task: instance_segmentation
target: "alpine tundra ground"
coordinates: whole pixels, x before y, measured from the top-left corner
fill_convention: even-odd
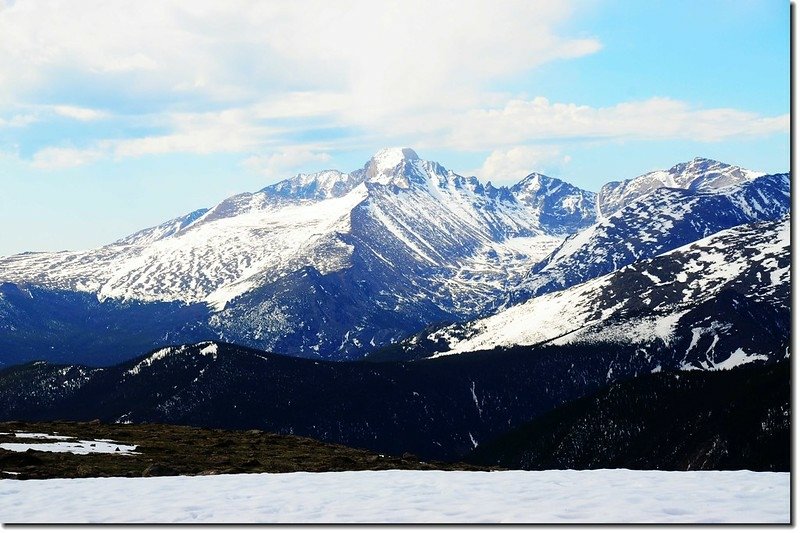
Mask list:
[[[409,454],[394,457],[290,435],[277,435],[256,430],[231,431],[156,424],[104,424],[89,422],[45,422],[41,423],[1,422],[0,427],[0,478],[15,479],[35,479],[89,477],[125,477],[259,473],[378,470],[481,470],[487,468],[460,463],[424,462]]]

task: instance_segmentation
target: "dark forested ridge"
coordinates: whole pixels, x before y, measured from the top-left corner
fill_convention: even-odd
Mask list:
[[[478,444],[488,442],[570,401],[595,393],[610,383],[650,373],[650,363],[635,350],[614,345],[510,348],[406,363],[337,363],[291,358],[222,343],[209,342],[162,349],[114,367],[98,368],[32,363],[0,371],[0,420],[93,420],[126,423],[163,423],[234,429],[257,429],[285,434],[294,434],[390,454],[413,453],[424,459],[457,460],[473,450]],[[681,373],[690,381],[707,373]],[[729,397],[720,393],[717,405],[723,406]],[[666,378],[655,374],[651,379],[660,384]],[[650,416],[645,404],[641,416]],[[700,399],[701,389],[693,389]]]
[[[726,371],[706,372],[666,372],[644,376],[612,385],[596,394],[568,403],[497,439],[480,446],[465,458],[469,462],[515,469],[563,469],[620,468],[682,470],[731,470],[788,471],[790,467],[790,367],[788,359],[774,365],[750,365]]]

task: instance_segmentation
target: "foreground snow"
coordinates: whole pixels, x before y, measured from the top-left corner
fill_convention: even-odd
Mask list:
[[[790,478],[788,473],[734,472],[678,472],[607,470],[588,471],[430,472],[397,471],[226,475],[193,477],[77,479],[0,481],[0,519],[3,523],[44,522],[389,522],[716,522],[789,523]]]

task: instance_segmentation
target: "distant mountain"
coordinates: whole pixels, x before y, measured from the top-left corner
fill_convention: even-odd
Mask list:
[[[511,302],[521,302],[531,297],[566,288],[617,270],[636,261],[656,256],[728,228],[751,222],[777,220],[790,212],[790,179],[788,173],[763,176],[731,186],[713,190],[660,188],[601,219],[593,225],[569,237],[547,257],[533,266],[522,282],[512,292]]]
[[[476,178],[460,176],[404,147],[379,151],[362,168],[346,174],[333,170],[299,175],[253,193],[243,193],[94,250],[76,252],[26,253],[0,259],[0,366],[43,357],[53,361],[80,361],[98,364],[119,361],[167,343],[188,343],[211,338],[285,354],[321,359],[354,360],[430,326],[466,321],[495,312],[498,306],[574,285],[738,224],[775,219],[788,212],[789,175],[753,178],[755,173],[704,160],[695,160],[665,172],[669,179],[633,179],[621,194],[600,196],[534,172],[513,187],[495,187]],[[684,189],[658,188],[609,215],[598,216],[596,207],[650,190],[638,182],[688,187]]]
[[[609,468],[687,470],[727,470],[790,471],[790,368],[788,360],[775,365],[751,365],[723,372],[667,372],[647,375],[612,385],[596,394],[566,404],[537,419],[477,448],[466,457],[467,462],[516,469],[605,469]]]
[[[694,191],[710,192],[733,185],[741,185],[765,173],[756,172],[705,158],[698,157],[688,162],[678,164],[667,170],[660,170],[622,181],[613,181],[605,184],[597,195],[597,214],[601,217],[606,217],[660,188],[676,188]]]
[[[770,359],[788,348],[790,328],[790,222],[786,216],[783,220],[737,226],[654,258],[634,263],[614,272],[562,290],[545,294],[476,321],[427,330],[404,341],[382,356],[386,358],[409,359],[439,354],[452,354],[515,346],[620,344],[632,347],[653,371],[672,369],[721,369],[734,367],[749,361]],[[609,376],[618,370],[608,367]]]
[[[290,200],[322,200],[344,196],[360,184],[363,180],[363,175],[356,173],[347,174],[334,170],[329,170],[311,174],[301,174],[273,185],[266,187],[259,192],[264,194],[265,198],[284,198]]]
[[[42,294],[44,299],[26,300],[22,310],[13,296],[0,301],[0,318],[13,333],[0,340],[0,360],[6,364],[41,356],[66,361],[92,353],[98,362],[121,359],[167,342],[197,341],[197,334],[304,357],[340,359],[358,358],[374,347],[395,341],[431,323],[467,319],[486,312],[490,305],[522,276],[530,264],[542,258],[563,239],[565,230],[581,226],[585,217],[568,218],[569,199],[591,195],[561,182],[548,201],[548,190],[538,190],[530,180],[513,191],[457,175],[437,163],[421,160],[411,148],[381,150],[361,169],[347,174],[336,171],[299,175],[253,193],[238,194],[209,209],[199,210],[95,250],[17,255],[0,259],[0,280],[16,286],[7,290]],[[148,326],[132,320],[132,314],[118,311],[130,307],[146,307],[162,321]],[[70,318],[86,315],[87,305],[102,319],[83,324]],[[57,317],[45,302],[56,298],[66,312]],[[198,321],[195,311],[205,306],[207,315]],[[192,307],[190,323],[180,323],[187,314],[185,307]],[[89,338],[92,346],[80,343]]]
[[[533,208],[541,226],[553,234],[571,234],[594,223],[596,219],[596,197],[595,193],[582,190],[566,182],[534,172],[510,188],[511,193],[521,202]]]

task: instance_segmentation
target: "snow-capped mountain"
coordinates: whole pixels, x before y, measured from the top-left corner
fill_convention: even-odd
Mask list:
[[[688,162],[678,164],[667,170],[660,170],[622,181],[613,181],[604,185],[597,195],[597,212],[599,216],[608,216],[636,200],[653,192],[662,187],[686,189],[692,191],[709,191],[744,183],[764,174],[708,159],[698,157]]]
[[[265,194],[267,198],[274,198],[278,197],[297,200],[321,200],[342,197],[351,191],[362,181],[361,176],[355,173],[346,174],[335,170],[329,170],[311,174],[301,174],[273,185],[266,187],[260,191]]]
[[[788,216],[781,220],[737,226],[656,257],[629,265],[614,272],[565,289],[536,297],[481,320],[451,326],[411,338],[403,343],[402,350],[409,354],[431,352],[444,355],[494,349],[498,347],[559,345],[605,346],[610,344],[632,346],[642,351],[636,355],[654,371],[661,369],[725,369],[756,360],[770,360],[788,349],[790,325],[790,225]]]
[[[534,265],[528,275],[513,292],[511,302],[520,302],[532,297],[568,287],[614,271],[635,261],[655,256],[725,229],[745,223],[780,219],[790,210],[790,179],[788,173],[763,176],[726,187],[710,190],[675,188],[661,188],[600,219],[593,225],[569,237],[546,258]]]
[[[547,192],[524,182],[513,191],[483,183],[473,177],[462,177],[406,148],[381,150],[362,168],[348,174],[332,171],[299,175],[256,192],[236,195],[209,209],[202,209],[91,251],[25,254],[0,259],[0,280],[35,290],[55,291],[83,310],[86,294],[95,295],[108,311],[106,329],[117,331],[113,318],[119,306],[148,305],[163,317],[163,302],[173,306],[162,330],[149,330],[152,344],[197,338],[174,336],[183,313],[178,306],[208,305],[208,317],[180,328],[269,350],[314,357],[347,358],[400,338],[432,323],[471,318],[486,311],[491,302],[521,279],[531,264],[547,255],[565,237],[565,228],[580,227],[580,219],[556,226],[549,220],[563,218],[572,196],[582,199],[592,194],[561,183],[552,193],[559,209],[551,210]],[[0,294],[0,311],[7,329],[42,330]],[[55,347],[48,339],[47,353],[74,351],[63,338]],[[28,300],[26,315],[37,314]],[[4,347],[7,354],[23,340]],[[109,342],[108,350],[121,348]],[[124,349],[120,356],[134,354]]]
[[[571,234],[594,223],[596,218],[596,194],[591,192],[580,189],[566,182],[537,173],[532,173],[510,189],[511,193],[521,202],[533,208],[542,226],[554,234]]]
[[[406,148],[382,149],[361,168],[347,174],[334,170],[298,175],[253,193],[243,193],[94,250],[77,252],[27,253],[0,259],[0,365],[40,357],[64,361],[90,354],[94,362],[117,361],[162,345],[214,338],[281,353],[318,358],[355,359],[432,325],[466,321],[495,312],[498,302],[515,302],[603,275],[634,261],[662,253],[736,224],[779,217],[788,210],[788,175],[753,178],[754,173],[705,160],[695,160],[662,173],[670,179],[635,178],[624,189],[645,191],[635,183],[665,183],[687,189],[659,188],[605,217],[596,215],[603,198],[556,179],[533,173],[511,188],[499,187],[454,173]]]

